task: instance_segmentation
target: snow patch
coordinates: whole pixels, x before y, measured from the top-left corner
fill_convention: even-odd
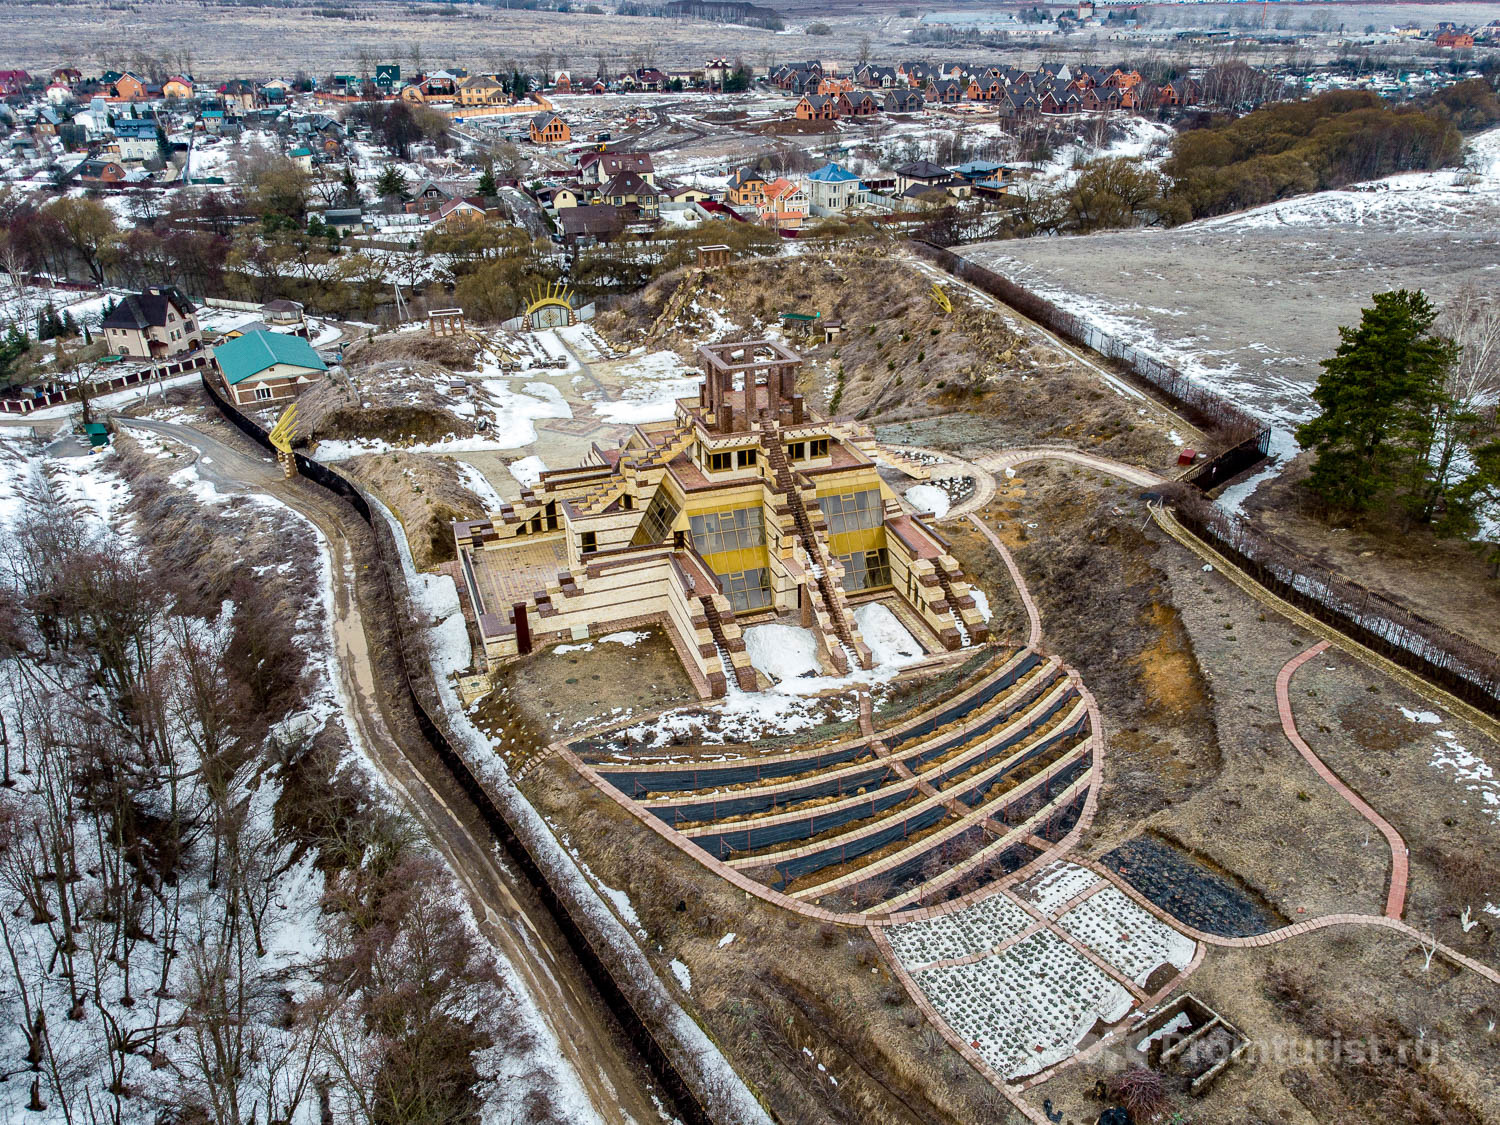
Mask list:
[[[920,484],[907,489],[903,497],[919,512],[930,512],[933,518],[940,519],[947,515],[951,505],[951,501],[947,493],[935,486],[926,484]]]
[[[797,626],[773,623],[750,627],[744,631],[743,637],[752,666],[775,682],[821,673],[817,655],[817,640],[811,630]]]

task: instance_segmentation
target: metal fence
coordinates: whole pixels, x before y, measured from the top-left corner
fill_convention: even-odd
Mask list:
[[[1227,557],[1268,590],[1376,652],[1430,680],[1484,712],[1500,718],[1500,662],[1493,653],[1290,548],[1204,498],[1200,493],[1178,484],[1163,490],[1179,523]]]
[[[934,243],[912,239],[915,250],[961,280],[968,282],[1073,344],[1087,348],[1125,365],[1133,375],[1153,387],[1194,423],[1224,441],[1229,446],[1220,456],[1200,467],[1198,472],[1222,481],[1264,458],[1269,452],[1270,425],[1226,397],[1079,316],[1067,312],[1028,289],[999,274]],[[1226,469],[1237,464],[1232,473],[1208,472],[1210,466],[1223,458]]]

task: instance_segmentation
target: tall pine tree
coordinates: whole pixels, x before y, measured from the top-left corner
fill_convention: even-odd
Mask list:
[[[1374,295],[1374,304],[1363,311],[1358,327],[1340,327],[1341,344],[1333,356],[1322,362],[1323,372],[1311,396],[1321,409],[1319,416],[1297,428],[1298,443],[1317,454],[1307,485],[1331,508],[1350,513],[1364,513],[1419,474],[1431,441],[1434,415],[1444,400],[1444,375],[1456,355],[1453,343],[1431,332],[1437,312],[1421,291],[1398,290]]]

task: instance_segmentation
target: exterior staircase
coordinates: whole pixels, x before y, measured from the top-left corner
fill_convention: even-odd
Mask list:
[[[953,586],[947,559],[940,557],[934,567],[934,572],[959,632],[963,645],[984,642],[988,636],[988,627],[981,619],[972,596],[965,594],[962,601]]]
[[[825,534],[815,527],[803,495],[789,464],[779,426],[766,412],[762,412],[760,423],[763,445],[779,491],[786,497],[798,539],[807,557],[809,574],[818,595],[814,610],[825,636],[836,638],[841,648],[830,648],[830,654],[836,665],[856,663],[865,669],[873,666],[872,655],[855,628],[839,578],[831,569],[838,565],[832,561]],[[853,671],[851,666],[840,671]]]
[[[702,269],[692,268],[685,275],[653,323],[648,334],[650,338],[656,338],[671,328],[682,311],[703,286],[708,275]]]
[[[755,672],[750,662],[740,629],[731,616],[726,619],[724,611],[729,607],[727,601],[721,594],[708,594],[699,598],[710,633],[719,652],[726,676],[732,673],[736,682],[741,690],[751,692],[759,690]],[[721,600],[725,601],[723,608],[718,604]]]
[[[693,431],[690,424],[680,423],[665,442],[637,455],[626,455],[621,457],[617,472],[579,499],[576,505],[581,515],[596,514],[604,510],[627,490],[629,482],[650,474],[655,474],[648,482],[656,485],[669,462],[684,451],[692,441]]]

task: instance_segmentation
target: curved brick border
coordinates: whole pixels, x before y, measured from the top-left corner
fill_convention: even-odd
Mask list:
[[[1388,918],[1399,919],[1403,912],[1409,872],[1409,850],[1399,832],[1344,783],[1312,750],[1298,732],[1290,701],[1289,687],[1292,676],[1301,666],[1330,647],[1330,642],[1323,640],[1290,659],[1278,673],[1275,691],[1280,720],[1286,737],[1321,778],[1369,822],[1379,829],[1389,845],[1391,856],[1391,873],[1385,913]]]
[[[1063,460],[1113,476],[1128,483],[1143,487],[1151,487],[1165,483],[1170,479],[1160,474],[1106,458],[1065,447],[1038,446],[996,451],[982,455],[975,460],[974,464],[992,473],[1034,460]]]
[[[670,827],[640,804],[619,791],[563,742],[554,743],[552,752],[570,764],[572,768],[642,824],[739,889],[772,904],[821,922],[859,927],[879,927],[913,921],[926,920],[964,908],[1001,891],[1071,850],[1096,815],[1104,754],[1107,742],[1097,702],[1074,669],[1060,664],[1062,671],[1072,680],[1087,709],[1092,725],[1093,762],[1087,775],[1087,793],[1084,808],[1072,829],[1060,840],[1023,867],[1003,878],[958,898],[933,906],[902,912],[899,918],[878,914],[834,912],[772,889],[702,851],[684,834]]]
[[[939,459],[944,464],[961,470],[975,481],[975,493],[966,500],[952,506],[942,519],[946,521],[958,519],[986,506],[993,497],[996,489],[992,472],[975,463],[948,453],[926,447],[906,444],[881,443],[893,453],[908,452],[922,454]]]
[[[968,519],[990,543],[1006,565],[1028,617],[1028,647],[1039,650],[1042,634],[1042,629],[1039,611],[1020,573],[1018,566],[1010,552],[994,531],[976,515],[970,514]]]

